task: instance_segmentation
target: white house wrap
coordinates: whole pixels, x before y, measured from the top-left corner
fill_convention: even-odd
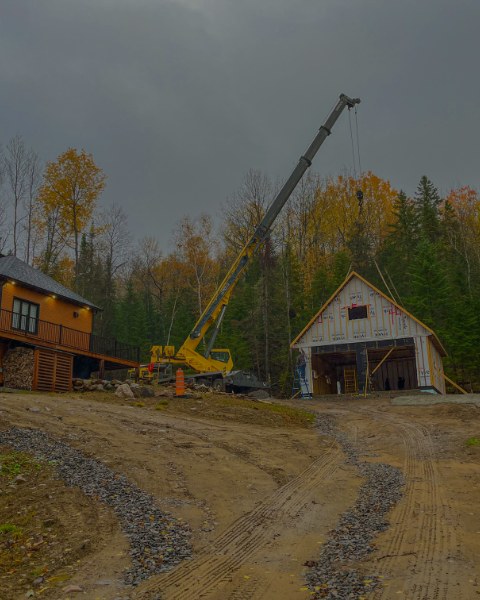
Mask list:
[[[292,343],[292,347],[303,351],[307,363],[306,374],[309,385],[314,394],[337,393],[337,388],[344,392],[363,392],[367,383],[373,390],[422,389],[445,393],[442,358],[447,354],[434,332],[357,273],[352,272]]]

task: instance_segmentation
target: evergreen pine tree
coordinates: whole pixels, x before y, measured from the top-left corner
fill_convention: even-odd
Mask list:
[[[438,190],[430,180],[426,176],[422,176],[415,195],[415,207],[421,232],[425,237],[431,241],[437,240],[440,234],[440,207],[441,199]]]

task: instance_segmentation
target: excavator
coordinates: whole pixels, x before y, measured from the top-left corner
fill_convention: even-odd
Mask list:
[[[242,371],[233,371],[233,361],[229,350],[214,348],[215,341],[235,286],[251,262],[255,254],[269,235],[279,213],[295,189],[323,143],[330,134],[333,126],[345,108],[352,109],[361,100],[341,94],[336,104],[319,130],[314,139],[271,204],[249,240],[239,254],[203,312],[200,316],[187,338],[176,352],[173,346],[160,346],[156,345],[151,348],[151,363],[140,371],[140,378],[161,382],[171,378],[173,365],[183,366],[192,371],[194,375],[188,376],[199,382],[212,386],[216,389],[236,392],[269,387],[266,383],[260,381],[252,374]],[[199,353],[199,344],[205,340],[204,351]],[[210,337],[206,340],[207,333],[211,330]]]

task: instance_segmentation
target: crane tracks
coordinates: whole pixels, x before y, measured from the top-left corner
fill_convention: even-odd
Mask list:
[[[359,412],[394,427],[401,435],[405,453],[404,462],[402,469],[406,480],[403,500],[399,504],[392,517],[395,521],[391,526],[386,542],[382,547],[382,556],[378,557],[377,571],[387,578],[399,566],[399,561],[408,557],[408,573],[403,572],[403,591],[410,600],[449,600],[452,596],[452,578],[449,569],[445,568],[446,561],[450,560],[457,550],[456,536],[452,523],[453,515],[444,497],[435,457],[434,447],[428,428],[422,425],[403,420],[399,417],[361,408]],[[387,587],[375,591],[372,597],[376,600],[385,600],[391,597],[392,590]]]
[[[314,491],[320,487],[324,481],[330,477],[341,463],[343,455],[333,441],[325,452],[296,477],[276,491],[271,497],[249,513],[239,518],[211,544],[209,548],[203,550],[196,558],[181,565],[174,571],[154,578],[142,586],[136,597],[145,600],[153,598],[160,592],[163,598],[170,600],[191,600],[191,598],[206,598],[232,579],[232,575],[253,555],[276,537],[284,522],[292,520],[302,510]],[[256,578],[232,592],[231,600],[254,598],[258,591],[268,586],[268,582]]]

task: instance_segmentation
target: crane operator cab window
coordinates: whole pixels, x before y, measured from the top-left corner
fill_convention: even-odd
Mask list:
[[[217,360],[221,362],[227,363],[229,361],[230,357],[230,352],[226,350],[212,350],[210,354],[210,358],[214,359],[212,360]]]

